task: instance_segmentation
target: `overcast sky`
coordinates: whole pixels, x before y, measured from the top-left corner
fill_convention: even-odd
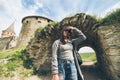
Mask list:
[[[34,15],[43,16],[51,19],[55,21],[60,21],[67,16],[69,16],[73,15],[77,13],[84,13],[92,15],[96,15],[98,17],[103,17],[109,12],[116,9],[116,8],[120,8],[120,0],[0,0],[0,35],[3,29],[4,31],[8,26],[14,22],[15,22],[15,31],[17,35],[18,36],[21,29],[22,24],[21,23],[22,18],[26,16]]]

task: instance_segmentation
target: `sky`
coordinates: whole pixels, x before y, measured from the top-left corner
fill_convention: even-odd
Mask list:
[[[65,17],[75,15],[77,13],[84,13],[99,17],[103,18],[104,16],[112,11],[118,9],[116,8],[120,8],[120,0],[0,0],[0,35],[3,29],[4,31],[8,26],[14,22],[15,29],[14,30],[18,37],[21,29],[22,24],[21,21],[25,16],[29,16],[33,15],[46,17],[53,20],[58,22],[65,18]]]

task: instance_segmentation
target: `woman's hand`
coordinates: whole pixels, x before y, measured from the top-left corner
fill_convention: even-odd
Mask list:
[[[53,74],[52,79],[53,80],[59,80],[59,75],[57,74]]]

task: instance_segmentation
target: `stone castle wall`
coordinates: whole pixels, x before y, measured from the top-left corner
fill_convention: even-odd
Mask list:
[[[112,72],[112,75],[117,78],[119,76],[120,78],[120,25],[114,26],[116,25],[110,25],[108,26],[100,26],[98,30],[99,37],[100,41],[100,43],[103,47],[102,48],[104,49],[104,53],[105,53],[102,57],[104,58],[102,60],[104,61],[101,61],[101,66],[102,64],[105,68],[106,70],[107,68],[107,73],[111,73],[109,71],[109,67]],[[105,57],[106,58],[107,58],[109,62],[107,62],[107,64],[106,63]],[[108,66],[104,66],[106,65],[107,65]]]
[[[1,38],[0,39],[0,51],[13,48],[16,46],[17,38],[15,37],[3,37]]]
[[[33,39],[36,29],[38,29],[40,27],[44,27],[51,21],[53,21],[44,17],[38,16],[28,16],[24,18],[23,17],[22,23],[22,27],[18,40],[17,47],[24,46],[26,46],[30,40],[32,37]]]

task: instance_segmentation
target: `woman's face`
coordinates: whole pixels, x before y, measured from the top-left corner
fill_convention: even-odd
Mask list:
[[[71,36],[72,30],[73,27],[69,26],[67,27],[63,30],[62,35],[65,37],[70,37]]]
[[[63,32],[63,36],[66,37],[67,37],[68,33],[65,29]]]

